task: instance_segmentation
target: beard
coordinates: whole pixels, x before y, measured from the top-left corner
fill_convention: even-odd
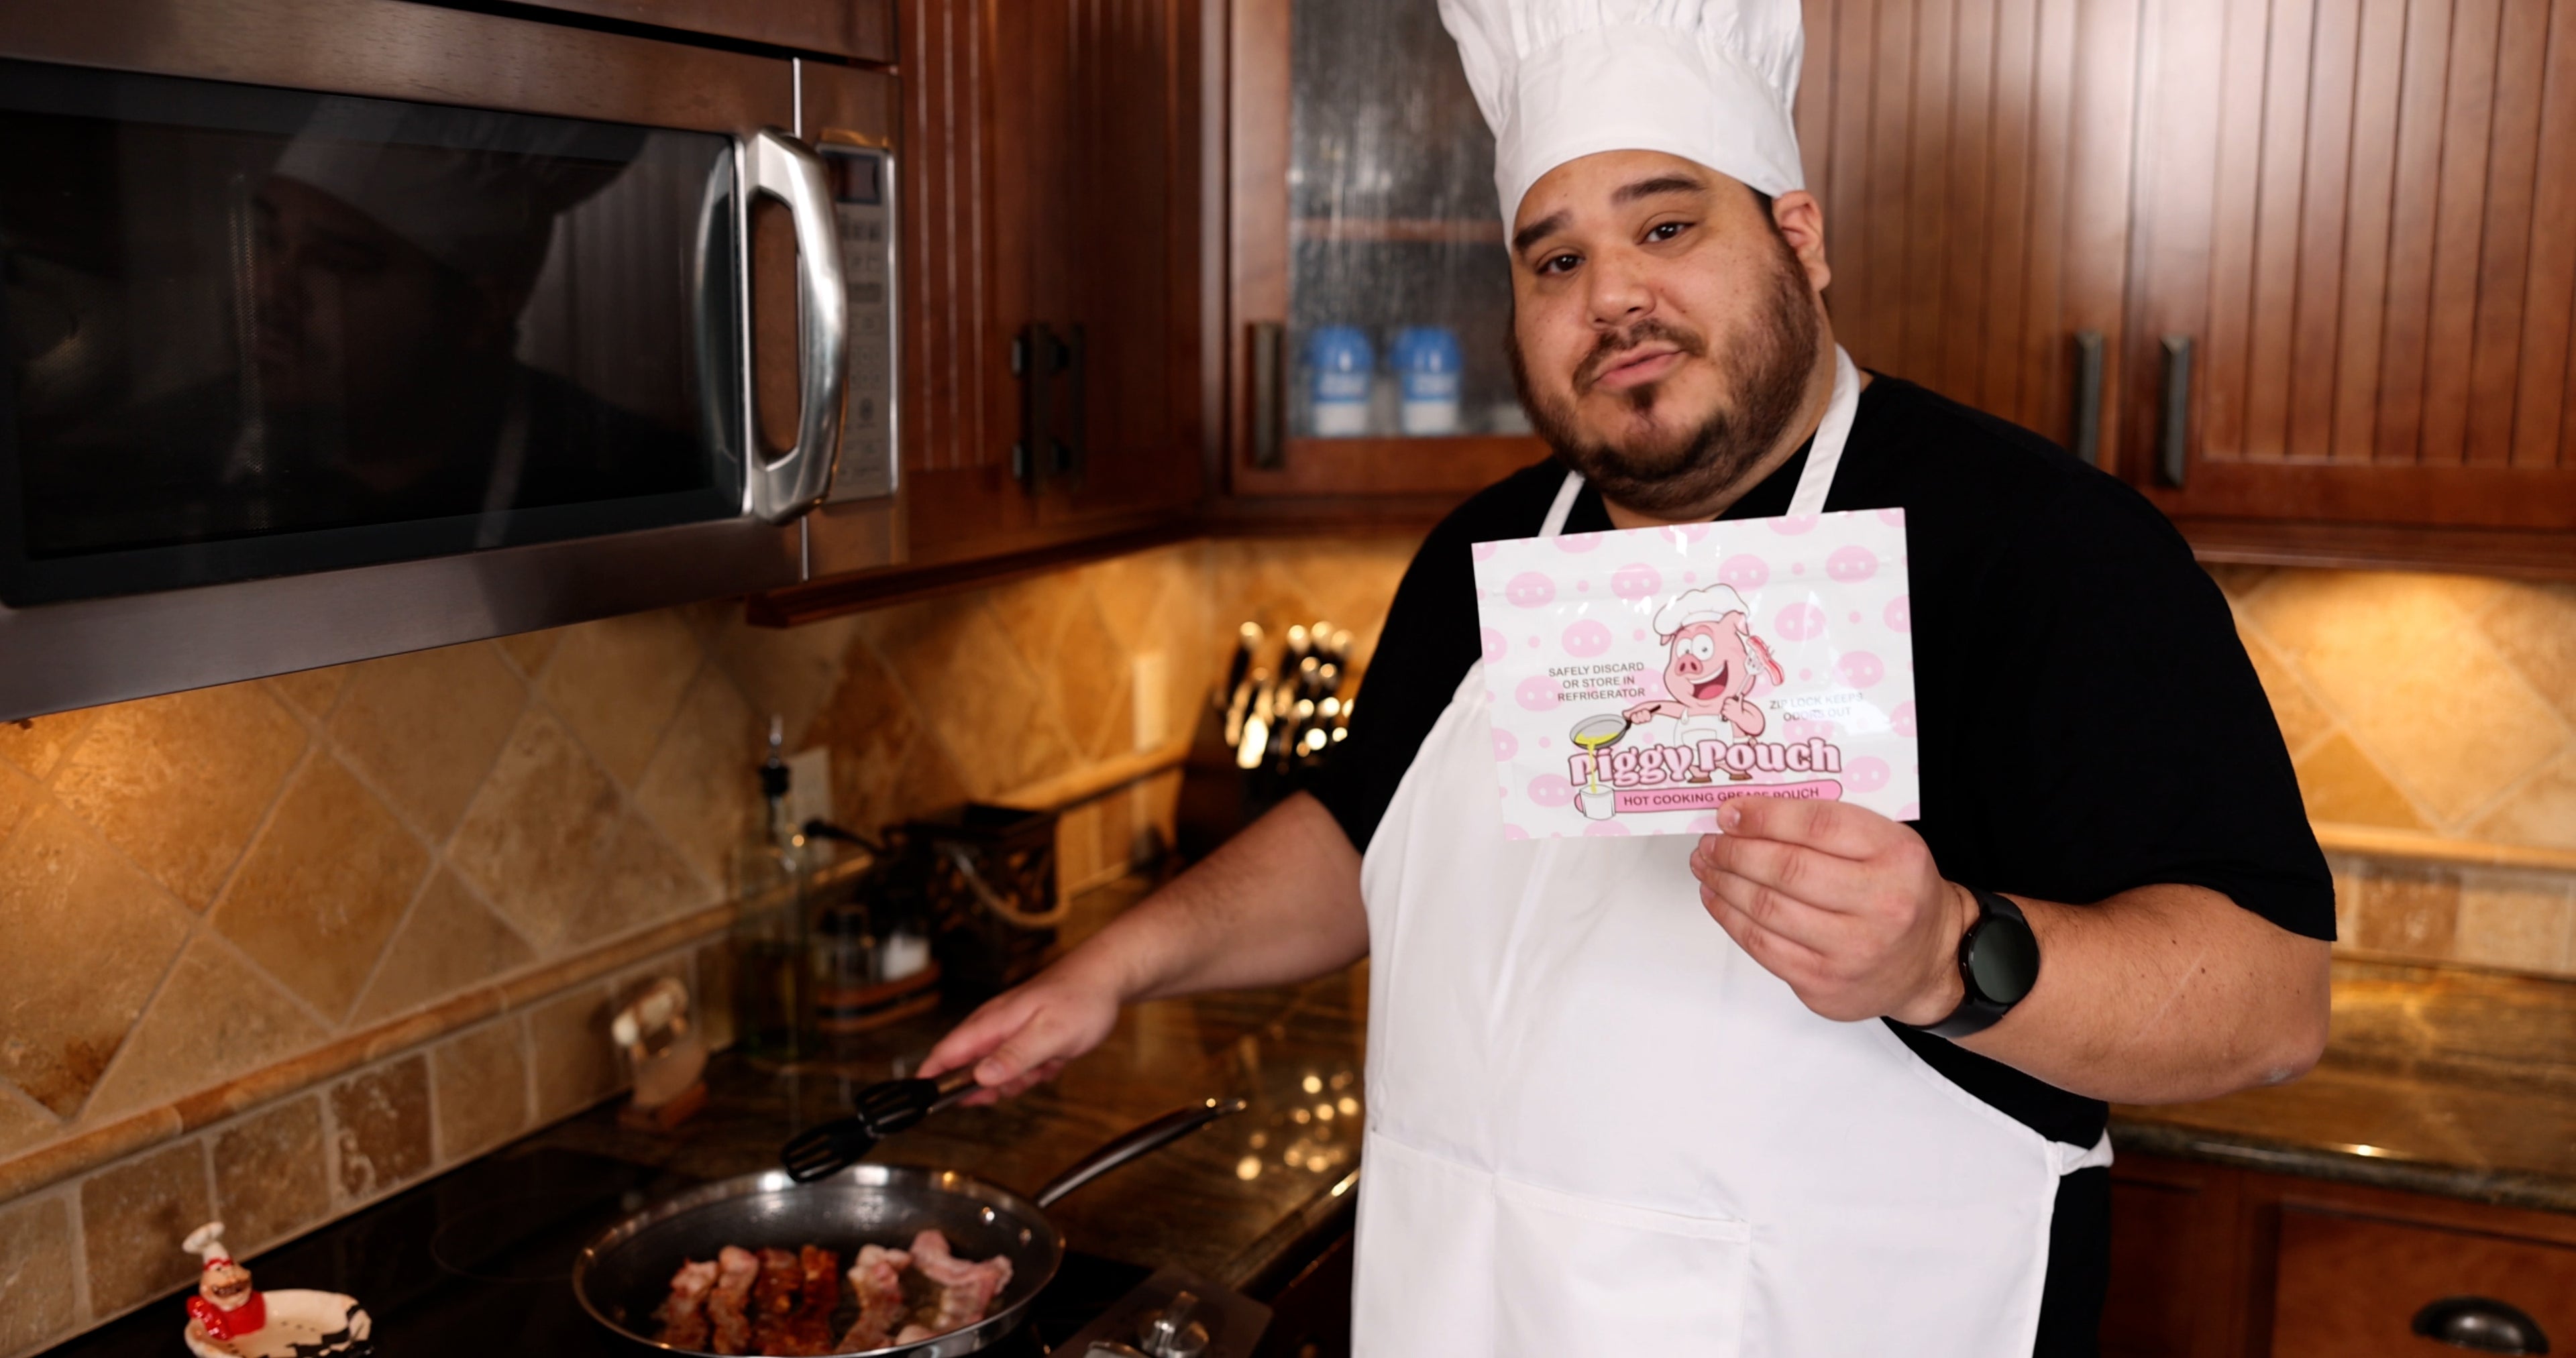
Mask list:
[[[1620,445],[1585,440],[1577,431],[1574,395],[1551,401],[1534,392],[1515,329],[1506,333],[1506,347],[1517,392],[1536,429],[1560,458],[1615,502],[1652,514],[1681,512],[1706,504],[1775,449],[1796,416],[1822,344],[1821,328],[1804,271],[1786,239],[1773,232],[1773,266],[1762,282],[1757,314],[1745,338],[1720,360],[1727,397],[1695,426],[1672,434],[1647,433]],[[1693,358],[1708,356],[1706,337],[1672,323],[1650,318],[1602,337],[1575,370],[1573,386],[1578,394],[1621,355],[1651,341],[1667,342]],[[1665,384],[1659,380],[1619,395],[1640,416],[1653,412]]]

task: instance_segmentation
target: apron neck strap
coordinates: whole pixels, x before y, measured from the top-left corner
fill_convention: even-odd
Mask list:
[[[1807,459],[1787,510],[1788,516],[1811,516],[1822,512],[1856,415],[1860,388],[1858,370],[1838,343],[1835,348],[1835,376],[1828,406],[1810,444]],[[1559,535],[1584,482],[1580,472],[1568,471],[1537,535],[1549,539]]]

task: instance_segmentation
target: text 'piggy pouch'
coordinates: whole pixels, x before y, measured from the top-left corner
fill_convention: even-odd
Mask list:
[[[1920,813],[1904,511],[1887,508],[1478,543],[1472,550],[1504,837],[1712,833],[1723,801],[1749,794],[1847,801],[1904,821]]]

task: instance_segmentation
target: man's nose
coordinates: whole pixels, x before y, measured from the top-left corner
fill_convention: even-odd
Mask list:
[[[1654,306],[1654,295],[1641,261],[1625,251],[1612,250],[1597,260],[1589,278],[1591,285],[1587,299],[1591,318],[1598,327],[1611,328],[1627,325],[1650,313]]]

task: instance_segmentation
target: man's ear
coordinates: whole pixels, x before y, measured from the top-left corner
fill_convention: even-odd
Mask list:
[[[1831,273],[1826,257],[1824,220],[1821,204],[1806,190],[1793,190],[1774,197],[1771,208],[1774,224],[1802,265],[1813,289],[1820,293],[1830,285]]]

